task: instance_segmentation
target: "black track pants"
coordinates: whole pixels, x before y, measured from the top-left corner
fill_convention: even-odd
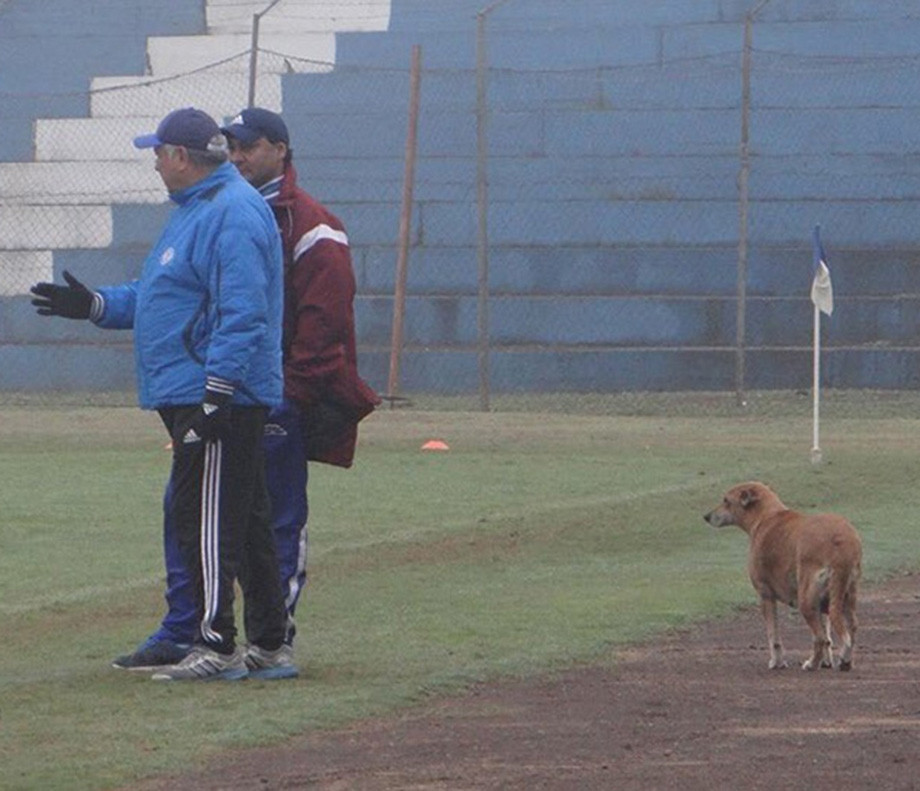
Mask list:
[[[247,579],[245,594],[254,615],[249,641],[270,650],[280,645],[284,638],[286,614],[278,572],[276,550],[270,524],[270,504],[265,478],[262,441],[266,412],[263,408],[232,406],[231,429],[225,439],[205,443],[196,437],[184,442],[189,423],[201,406],[166,407],[159,412],[173,442],[172,507],[180,549],[194,582],[198,620],[197,640],[223,653],[233,652],[237,632],[234,620],[234,585],[243,563],[260,571],[257,579]]]

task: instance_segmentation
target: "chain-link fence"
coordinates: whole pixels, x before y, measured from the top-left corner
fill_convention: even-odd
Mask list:
[[[0,163],[0,285],[4,318],[5,390],[130,390],[134,383],[129,336],[72,323],[35,320],[24,296],[33,282],[73,270],[92,283],[115,282],[135,275],[169,208],[149,153],[134,151],[130,140],[176,106],[195,105],[223,120],[251,102],[285,113],[303,186],[340,215],[348,227],[359,284],[357,311],[362,372],[383,392],[477,395],[480,406],[507,394],[806,389],[812,385],[811,230],[821,224],[839,307],[823,324],[826,387],[913,389],[918,366],[916,252],[920,246],[916,224],[918,58],[899,49],[912,33],[883,18],[867,29],[880,40],[845,58],[835,53],[860,35],[831,18],[808,21],[766,16],[746,26],[743,12],[669,21],[666,11],[614,24],[601,3],[585,3],[575,15],[566,3],[506,1],[466,15],[454,30],[376,32],[340,37],[330,59],[313,59],[260,47],[162,77],[96,78],[87,92],[65,98],[86,108],[82,117],[35,119],[29,160]],[[417,116],[412,117],[410,51],[419,45]],[[845,39],[812,51],[828,31]],[[2,97],[7,108],[23,98],[13,92]],[[22,365],[40,352],[43,366]],[[406,288],[398,289],[402,256]],[[417,123],[416,146],[405,143]]]
[[[689,7],[624,10],[619,28],[591,30],[591,4],[575,12],[566,32],[578,43],[564,49],[559,68],[521,68],[508,65],[553,62],[553,40],[563,28],[560,4],[543,3],[531,17],[527,4],[506,0],[485,8],[479,34],[487,43],[490,95],[486,118],[520,125],[506,140],[525,147],[517,156],[489,140],[489,259],[494,261],[517,244],[531,276],[545,244],[547,291],[557,294],[551,305],[504,303],[506,317],[517,308],[547,331],[542,345],[568,344],[571,349],[550,389],[615,390],[734,389],[740,404],[747,388],[811,388],[815,334],[809,294],[812,275],[811,229],[822,225],[837,297],[838,311],[823,321],[823,385],[844,388],[915,388],[918,380],[915,266],[919,238],[910,219],[916,209],[917,58],[910,42],[917,27],[904,3],[884,9],[815,8],[796,2],[723,4],[722,14],[667,25],[667,17],[694,13]],[[522,166],[500,195],[495,174],[510,163]],[[521,336],[504,335],[492,324],[490,343],[513,342]],[[498,308],[492,276],[488,304]],[[551,356],[542,354],[536,365],[553,364]]]

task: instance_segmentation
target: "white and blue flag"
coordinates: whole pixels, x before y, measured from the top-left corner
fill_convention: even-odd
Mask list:
[[[830,274],[820,236],[820,226],[815,226],[813,237],[813,263],[814,269],[811,290],[811,301],[819,310],[829,316],[833,313],[833,292]]]

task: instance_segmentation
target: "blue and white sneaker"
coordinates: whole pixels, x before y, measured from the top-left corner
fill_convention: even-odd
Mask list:
[[[178,664],[161,670],[152,676],[153,681],[188,681],[241,680],[249,676],[243,652],[239,649],[228,655],[203,646],[196,646],[188,656]]]
[[[249,679],[278,680],[297,677],[299,671],[293,660],[293,649],[291,645],[283,644],[272,652],[255,645],[248,646],[245,656],[245,663],[249,672]]]
[[[169,639],[155,636],[150,637],[139,646],[133,653],[120,656],[113,660],[112,664],[113,668],[135,671],[153,671],[180,663],[191,652],[191,644],[175,642]]]

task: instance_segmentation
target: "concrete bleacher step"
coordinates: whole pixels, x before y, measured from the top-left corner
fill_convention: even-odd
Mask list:
[[[550,347],[643,348],[666,347],[701,348],[732,347],[736,331],[736,306],[734,296],[701,296],[697,298],[658,296],[554,296],[513,295],[490,298],[490,338],[496,347]],[[406,307],[405,344],[421,346],[475,346],[477,337],[477,296],[408,296]],[[881,336],[889,346],[912,345],[920,329],[919,299],[914,295],[893,311],[890,303],[865,301],[845,303],[851,319],[841,322],[828,319],[836,345],[856,346],[874,343]],[[806,293],[793,297],[752,297],[748,303],[749,319],[746,339],[752,347],[809,347],[813,329],[811,303]],[[364,299],[357,321],[358,337],[385,337],[392,320],[392,300],[382,296]]]
[[[29,289],[35,282],[52,280],[53,274],[53,253],[49,250],[6,250],[0,249],[0,272],[4,272],[4,277],[0,278],[0,297],[15,296],[29,293]]]
[[[582,245],[568,245],[564,263],[560,263],[558,248],[553,245],[497,246],[490,251],[490,292],[493,296],[557,294],[569,296],[696,297],[734,297],[737,292],[738,249],[736,245]],[[834,286],[838,300],[846,301],[849,295],[872,293],[878,311],[890,321],[897,301],[920,293],[920,274],[913,249],[875,249],[831,248]],[[747,291],[750,298],[804,298],[809,294],[812,273],[810,240],[805,232],[797,244],[753,248],[748,256]],[[474,244],[410,249],[407,287],[412,295],[476,295],[478,260]],[[395,288],[395,254],[392,247],[362,247],[354,256],[360,294],[390,296]]]
[[[614,67],[574,69],[553,72],[496,70],[489,74],[487,102],[495,112],[525,111],[634,110],[733,110],[737,116],[740,81],[735,63],[727,64],[724,71],[714,71],[711,62],[703,66],[673,65],[667,68],[652,66],[619,69]],[[354,112],[355,107],[406,112],[409,93],[409,62],[406,56],[403,70],[338,65],[332,73],[291,76],[289,80],[301,100],[308,104],[315,115]],[[420,83],[421,111],[426,114],[448,110],[476,112],[476,73],[470,69],[434,69],[422,51],[423,71]],[[758,97],[761,105],[771,95],[758,79]],[[814,106],[814,83],[800,88],[799,96],[810,90],[811,103],[803,106]],[[889,88],[878,95],[890,96],[895,92]]]
[[[297,72],[321,71],[330,68],[335,61],[335,35],[343,31],[379,31],[388,29],[390,14],[390,0],[326,0],[320,3],[313,0],[287,0],[276,14],[266,13],[259,21],[259,51],[280,53],[289,56],[287,70]],[[206,6],[207,35],[162,37],[148,39],[147,54],[150,73],[159,77],[183,73],[196,68],[203,68],[229,58],[231,62],[216,68],[233,71],[241,69],[236,56],[249,51],[252,43],[253,16],[266,10],[265,2],[239,2],[235,0],[209,0]],[[241,68],[248,68],[248,60]]]
[[[105,176],[110,164],[125,161],[151,160],[151,151],[135,149],[132,142],[135,136],[154,130],[163,116],[154,112],[150,115],[142,113],[120,117],[38,119],[35,125],[35,163],[57,162],[61,163],[86,162],[104,163],[104,168],[97,165],[101,176]],[[11,167],[12,172],[24,175],[39,175],[47,169],[28,168],[32,163],[15,163],[21,167]],[[63,169],[59,172],[63,179],[69,179],[72,174]]]
[[[886,19],[899,22],[916,16],[916,0],[887,0],[883,3],[867,3],[862,0],[832,0],[832,2],[771,2],[764,5],[757,16],[758,22],[769,22],[773,21],[790,22],[841,20],[853,21]],[[721,0],[720,5],[723,18],[742,21],[747,13],[756,5],[747,0]]]
[[[209,74],[205,80],[200,74],[163,78],[133,76],[99,77],[93,79],[90,94],[90,114],[93,119],[148,115],[160,118],[177,106],[178,96],[184,104],[197,107],[220,119],[235,108],[241,108],[248,103],[249,76],[247,71],[222,72]],[[281,78],[279,74],[260,71],[256,83],[255,104],[277,111],[281,109]]]
[[[492,393],[632,391],[640,381],[642,390],[734,390],[737,352],[731,347],[596,348],[509,348],[495,345],[490,354]],[[97,390],[130,391],[135,385],[134,363],[130,337],[117,332],[118,341],[101,346],[97,337],[80,345],[0,343],[0,366],[5,372],[3,384],[5,390]],[[479,352],[472,346],[438,348],[413,346],[406,347],[401,358],[400,379],[402,392],[476,394],[479,383]],[[839,386],[880,389],[900,388],[904,371],[916,371],[920,365],[920,353],[914,348],[875,349],[869,356],[862,347],[825,348],[823,371]],[[810,386],[811,347],[775,348],[748,347],[746,386],[752,390],[798,389]],[[376,347],[361,351],[362,376],[373,382],[386,382],[390,356],[389,349]],[[44,322],[59,327],[64,323]]]
[[[150,72],[158,77],[184,74],[196,69],[207,69],[209,75],[218,71],[239,71],[248,69],[248,52],[251,46],[251,37],[248,33],[235,35],[159,37],[149,39],[147,49]],[[331,33],[291,32],[260,36],[259,50],[280,53],[290,57],[285,68],[294,71],[321,71],[330,69],[335,63],[335,35]]]
[[[650,27],[600,27],[596,29],[531,30],[526,28],[495,33],[488,39],[490,67],[529,70],[568,69],[596,66],[600,61],[612,66],[633,66],[656,61],[660,55],[660,35]],[[338,39],[337,62],[346,65],[385,66],[408,61],[412,45],[422,46],[423,60],[427,67],[475,69],[476,53],[475,24],[465,29],[452,29],[428,31],[390,31],[385,34],[370,33],[361,35],[341,34]]]
[[[881,52],[887,57],[916,57],[916,43],[920,34],[920,19],[901,18],[895,25],[890,20],[876,19],[855,21],[834,19],[811,22],[779,22],[759,21],[754,28],[753,43],[755,51],[773,53],[787,57],[804,56],[848,59],[854,61],[859,58],[877,58]],[[739,51],[742,45],[743,29],[737,22],[711,22],[703,25],[671,26],[662,32],[661,55],[665,60],[703,57],[722,53]]]
[[[431,0],[394,0],[390,28],[395,31],[408,30],[425,32],[453,29],[466,25],[474,26],[478,13],[487,9],[486,18],[495,29],[524,26],[559,29],[568,26],[612,26],[613,19],[618,27],[643,25],[660,27],[674,24],[683,25],[709,21],[716,19],[741,21],[751,9],[751,0],[722,0],[716,9],[716,3],[686,2],[682,3],[640,2],[633,0],[594,0],[590,2],[562,2],[558,0],[528,0],[527,4],[517,3],[502,4],[483,0],[453,0],[438,3]],[[904,8],[909,0],[896,0]]]
[[[112,209],[106,205],[18,205],[14,206],[0,205],[0,251],[18,251],[75,248],[102,248],[112,243]],[[35,228],[44,228],[39,238],[34,232]]]
[[[292,27],[315,32],[335,32],[343,30],[364,31],[386,30],[389,23],[391,0],[285,0],[283,7],[279,8],[280,14],[266,14],[260,18],[260,32],[273,33],[290,31]],[[267,0],[208,0],[206,8],[206,18],[208,30],[212,35],[247,32],[251,29],[254,14],[263,14],[268,4]]]
[[[551,194],[556,201],[579,200],[670,200],[731,199],[737,195],[738,160],[734,153],[721,156],[682,156],[660,157],[612,156],[569,156],[563,167],[556,158],[544,157],[502,157],[489,164],[489,197],[493,200],[514,200],[523,195]],[[340,157],[298,158],[298,168],[307,182],[321,185],[323,200],[339,203],[394,200],[401,194],[405,168],[404,161],[397,157],[368,159]],[[432,201],[469,201],[475,192],[475,161],[468,157],[423,157],[417,159],[414,201],[419,205]],[[898,187],[892,179],[870,174],[849,173],[832,178],[816,173],[805,178],[806,184],[791,195],[805,197],[830,196],[833,186],[847,180],[864,189],[866,196],[875,188],[885,188],[893,194]],[[791,197],[785,174],[757,170],[760,195],[768,188],[767,197]],[[920,189],[919,174],[910,181]],[[299,139],[299,129],[296,125],[292,128]]]
[[[475,32],[473,27],[467,30],[454,29],[428,33],[412,30],[404,31],[372,32],[359,34],[346,32],[338,35],[336,45],[337,66],[344,67],[354,66],[387,69],[404,65],[408,69],[413,45],[421,46],[423,68],[473,68],[475,63]]]
[[[9,163],[0,163],[0,180],[4,185],[4,193],[26,209],[60,207],[106,203],[160,203],[167,197],[162,181],[155,171],[153,155],[147,150],[147,161],[116,160]]]

